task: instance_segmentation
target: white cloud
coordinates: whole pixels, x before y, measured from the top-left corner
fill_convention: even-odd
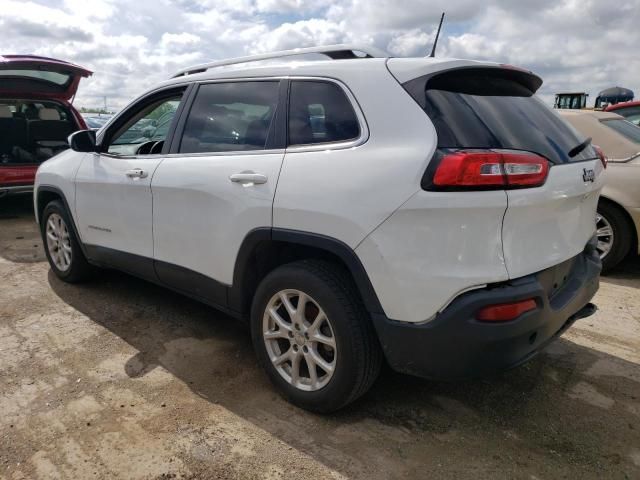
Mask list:
[[[391,53],[398,56],[407,56],[415,54],[419,51],[425,56],[427,53],[427,46],[432,44],[435,35],[432,36],[419,29],[413,29],[392,38],[387,47],[387,50]]]
[[[64,8],[74,16],[89,20],[94,20],[98,19],[103,20],[108,19],[115,11],[115,7],[111,1],[103,0],[64,0]]]
[[[318,45],[342,43],[349,37],[340,24],[322,19],[311,19],[290,23],[285,23],[266,33],[252,42],[250,50],[253,52],[258,52],[273,51]]]
[[[447,14],[437,55],[485,59],[520,65],[531,69],[545,78],[542,94],[546,97],[558,90],[584,90],[590,92],[592,100],[599,90],[616,84],[634,89],[640,97],[640,56],[636,53],[640,44],[640,0],[618,0],[615,6],[600,0],[533,0],[526,2],[507,0],[402,0],[214,0],[0,0],[0,28],[3,32],[2,53],[34,53],[70,60],[95,70],[94,76],[82,83],[76,103],[84,106],[101,105],[106,95],[111,106],[120,108],[135,96],[188,64],[251,53],[330,43],[348,42],[373,44],[399,56],[426,55],[430,49],[441,11]]]
[[[541,90],[547,101],[554,92],[564,90],[585,91],[590,93],[592,102],[600,90],[617,84],[632,88],[640,97],[640,57],[637,53],[640,36],[637,32],[637,26],[640,22],[640,0],[624,0],[615,5],[615,9],[601,1],[591,0],[584,1],[566,0],[562,2],[541,3],[535,10],[531,8],[520,13],[513,11],[511,3],[497,4],[489,7],[465,33],[449,36],[441,53],[452,56],[487,59],[525,66],[542,76],[545,82]]]
[[[260,12],[279,13],[294,13],[318,11],[332,4],[331,0],[256,0],[255,3],[256,10]]]
[[[161,39],[160,44],[164,46],[179,45],[198,44],[202,39],[197,35],[189,33],[184,32],[179,34],[169,33],[163,33]]]
[[[185,32],[176,34],[174,33],[163,33],[159,43],[159,46],[161,50],[160,55],[165,56],[183,54],[189,52],[193,52],[194,49],[197,49],[202,40],[200,36]]]
[[[40,39],[47,41],[47,39],[58,38],[62,40],[68,38],[73,41],[78,39],[86,41],[91,39],[91,31],[87,26],[82,24],[76,16],[67,13],[61,9],[53,8],[30,1],[26,2],[11,0],[0,0],[0,27],[3,33],[3,42],[9,45],[13,42],[25,46],[35,43]],[[23,38],[29,39],[25,43]]]

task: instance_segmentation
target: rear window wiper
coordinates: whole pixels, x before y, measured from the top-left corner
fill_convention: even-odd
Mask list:
[[[573,148],[568,152],[568,156],[571,158],[575,157],[577,155],[581,152],[592,142],[592,138],[588,137],[582,142]]]

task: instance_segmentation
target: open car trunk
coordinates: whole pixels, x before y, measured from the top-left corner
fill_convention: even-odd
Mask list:
[[[81,78],[90,76],[92,72],[82,67],[62,60],[30,55],[1,55],[0,60],[0,194],[28,192],[34,181],[36,170],[39,164],[68,147],[67,142],[68,136],[75,131],[87,127],[70,105],[79,85]]]
[[[65,61],[44,57],[28,55],[2,55],[0,59],[0,97],[50,99],[70,101],[76,93],[81,78],[90,76],[92,72],[80,66]]]
[[[54,101],[0,99],[0,167],[30,164],[39,164],[68,147],[67,139],[69,135],[80,128],[69,109],[61,103]]]

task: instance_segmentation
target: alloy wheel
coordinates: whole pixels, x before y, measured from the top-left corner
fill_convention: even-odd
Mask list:
[[[68,227],[62,217],[58,213],[53,213],[47,218],[46,231],[47,248],[51,259],[58,270],[62,271],[66,271],[71,267],[72,251]]]
[[[268,303],[263,316],[263,337],[268,355],[277,372],[291,385],[303,391],[316,391],[327,385],[336,370],[337,350],[336,339],[329,319],[319,304],[312,298],[300,290],[288,289],[276,293]]]
[[[604,259],[612,249],[614,241],[614,234],[613,229],[609,221],[599,213],[596,213],[596,220],[597,250],[600,255],[601,259]]]

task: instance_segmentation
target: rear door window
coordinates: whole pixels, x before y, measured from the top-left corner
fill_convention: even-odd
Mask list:
[[[640,128],[626,120],[618,119],[614,119],[610,120],[602,120],[601,122],[606,126],[614,130],[633,142],[640,144]]]
[[[631,122],[636,125],[640,125],[640,106],[634,106],[632,107],[623,108],[614,110],[614,113],[621,115]]]
[[[465,69],[441,74],[429,79],[421,93],[424,97],[416,98],[432,121],[436,129],[439,148],[468,149],[509,149],[530,151],[541,155],[557,164],[581,161],[596,158],[596,152],[589,146],[571,158],[567,153],[586,140],[533,94],[532,89],[516,75],[502,69]]]
[[[357,116],[350,102],[342,88],[333,82],[300,80],[291,82],[289,102],[289,120],[288,125],[289,145],[307,145],[347,141],[360,137],[360,128]]]
[[[256,81],[252,82],[240,82],[216,83],[201,85],[187,119],[179,150],[180,153],[223,152],[228,151],[262,150],[266,148],[269,135],[278,101],[279,81]]]

